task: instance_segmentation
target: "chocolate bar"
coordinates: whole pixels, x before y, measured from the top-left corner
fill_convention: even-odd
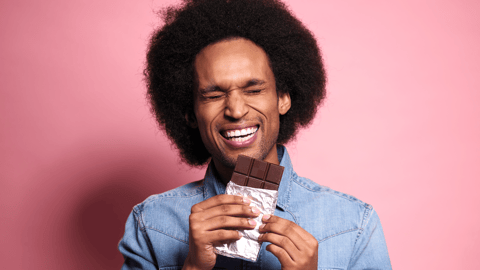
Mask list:
[[[272,190],[278,190],[281,179],[284,171],[284,167],[274,164],[260,160],[256,159],[243,155],[239,155],[237,159],[237,163],[231,178],[231,181],[238,185]]]
[[[249,156],[239,155],[237,161],[231,180],[227,185],[225,193],[231,195],[239,195],[251,198],[250,206],[255,207],[260,210],[260,214],[254,218],[257,225],[254,229],[238,230],[242,237],[238,240],[233,242],[223,243],[215,246],[215,253],[229,257],[240,258],[256,262],[262,245],[258,240],[260,234],[259,227],[262,222],[262,217],[267,214],[272,216],[275,212],[278,196],[278,190],[284,169],[284,167],[248,157]]]

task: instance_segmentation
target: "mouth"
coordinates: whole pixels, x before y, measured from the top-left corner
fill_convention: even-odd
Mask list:
[[[258,126],[251,126],[253,127],[249,127],[240,129],[234,129],[222,131],[221,134],[224,138],[230,141],[237,142],[242,142],[246,141],[250,139],[255,135],[259,128]]]

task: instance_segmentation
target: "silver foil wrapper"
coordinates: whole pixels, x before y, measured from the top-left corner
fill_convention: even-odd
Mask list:
[[[261,213],[255,220],[257,225],[253,230],[238,230],[244,236],[239,240],[221,245],[215,247],[215,252],[218,254],[230,257],[239,258],[256,262],[262,244],[258,242],[259,232],[259,227],[262,223],[262,218],[264,214],[268,214],[273,215],[276,206],[278,195],[278,191],[274,190],[261,189],[238,185],[230,181],[227,185],[226,190],[226,194],[235,195],[239,195],[251,198],[250,206],[253,206],[259,209]]]

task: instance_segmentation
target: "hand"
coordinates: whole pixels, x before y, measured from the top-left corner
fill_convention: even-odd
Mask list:
[[[284,270],[289,269],[317,269],[318,259],[318,242],[313,236],[298,225],[293,222],[274,216],[268,215],[264,215],[262,219],[263,224],[259,228],[260,234],[259,241],[264,242],[270,242],[271,244],[266,247],[266,250],[274,254],[279,260]]]
[[[248,219],[259,215],[260,211],[256,208],[249,206],[250,202],[248,198],[239,196],[222,194],[213,197],[194,205],[191,209],[191,213],[189,219],[189,252],[183,269],[212,269],[215,264],[217,255],[214,252],[214,245],[238,240],[243,236],[236,230],[241,229],[255,229],[256,222],[252,219]]]

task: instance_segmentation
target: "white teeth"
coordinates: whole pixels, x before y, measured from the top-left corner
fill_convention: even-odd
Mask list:
[[[242,142],[247,140],[253,137],[254,135],[255,134],[251,134],[245,137],[236,137],[230,138],[228,139],[236,142]]]
[[[258,127],[249,128],[251,127],[239,130],[233,130],[227,131],[223,134],[230,140],[235,141],[243,141],[247,140],[253,136],[258,129]]]

